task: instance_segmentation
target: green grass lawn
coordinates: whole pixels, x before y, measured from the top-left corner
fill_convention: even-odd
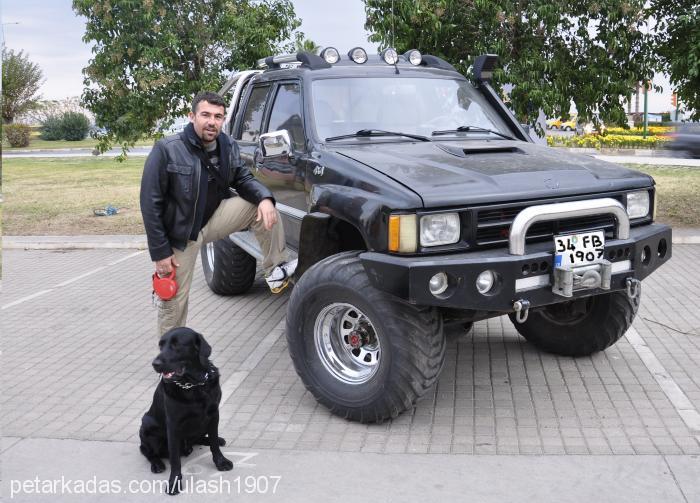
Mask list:
[[[700,227],[700,177],[700,168],[694,167],[672,166],[658,166],[634,164],[628,164],[627,167],[649,174],[655,179],[657,190],[657,221],[680,227]]]
[[[121,164],[110,158],[84,158],[8,158],[3,161],[3,187],[4,193],[3,230],[6,235],[69,235],[92,234],[143,234],[139,202],[139,189],[144,157],[133,157]],[[700,168],[636,165],[627,166],[652,175],[656,180],[659,205],[656,220],[676,226],[700,227],[700,207],[697,203],[700,192]],[[104,208],[108,203],[121,209],[118,215],[107,217],[95,217],[92,211],[97,208]]]
[[[5,235],[69,235],[92,234],[143,234],[143,229],[139,203],[139,191],[141,175],[145,157],[133,157],[120,164],[112,158],[91,158],[9,158],[3,160],[3,182],[4,198],[3,231]],[[107,217],[96,217],[92,211],[109,204],[120,209],[120,214]]]

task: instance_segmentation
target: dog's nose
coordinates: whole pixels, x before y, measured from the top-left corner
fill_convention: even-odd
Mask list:
[[[153,361],[152,364],[153,368],[158,372],[161,372],[163,364],[162,359],[161,361],[160,357],[156,357]]]

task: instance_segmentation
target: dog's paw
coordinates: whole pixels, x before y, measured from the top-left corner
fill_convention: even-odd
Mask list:
[[[151,472],[154,473],[160,473],[164,471],[165,469],[165,464],[160,460],[156,460],[158,461],[153,461],[151,464]]]
[[[214,463],[218,470],[221,471],[228,471],[233,469],[233,463],[229,460],[222,456],[221,458],[214,459]]]
[[[182,455],[187,456],[188,456],[192,453],[193,449],[193,446],[189,444],[185,444],[187,445],[184,445],[181,452],[182,452]]]
[[[216,437],[218,438],[218,442],[219,446],[224,446],[226,445],[226,441],[225,439],[221,437]]]
[[[168,483],[167,494],[172,495],[176,495],[180,493],[181,489],[181,484],[182,476],[178,475],[174,477],[172,475]]]

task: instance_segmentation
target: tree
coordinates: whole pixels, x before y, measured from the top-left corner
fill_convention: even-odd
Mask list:
[[[94,42],[94,57],[84,71],[83,103],[95,114],[96,124],[107,129],[107,134],[101,137],[97,148],[103,152],[114,143],[120,143],[124,152],[145,134],[154,134],[177,118],[187,114],[192,97],[201,90],[218,90],[225,81],[225,75],[236,69],[250,68],[259,59],[280,51],[280,47],[300,24],[289,0],[166,0],[73,0],[73,8],[76,13],[87,18],[84,42]]]
[[[304,39],[303,35],[298,37],[295,43],[295,52],[308,52],[314,54],[318,54],[321,48],[321,46],[317,44],[311,39]]]
[[[510,96],[515,113],[523,121],[533,120],[541,107],[548,116],[567,115],[572,99],[576,105],[580,119],[591,120],[597,110],[605,122],[623,123],[625,116],[621,98],[627,96],[638,81],[652,76],[655,61],[651,52],[650,36],[643,31],[646,21],[645,0],[599,0],[595,2],[556,0],[509,1],[505,0],[395,0],[392,14],[392,3],[384,0],[364,0],[367,18],[365,27],[373,33],[369,39],[386,47],[394,40],[399,52],[414,48],[445,59],[466,74],[477,55],[495,52],[500,58],[500,68],[494,73],[494,84],[497,89],[506,83],[514,84]]]
[[[670,77],[670,81],[684,109],[693,111],[692,120],[700,120],[700,4],[695,0],[657,0],[652,3],[652,10],[657,20],[655,31],[657,35],[656,41],[661,59],[661,67]]]
[[[21,49],[18,53],[3,46],[2,51],[2,115],[4,123],[12,123],[16,116],[34,109],[38,106],[40,97],[37,93],[42,83],[43,75],[42,71],[38,65],[30,61],[28,56]]]

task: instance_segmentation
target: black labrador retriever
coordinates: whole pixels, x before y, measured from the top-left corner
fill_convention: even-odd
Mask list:
[[[218,437],[219,409],[221,394],[218,369],[208,360],[212,350],[202,335],[186,327],[177,327],[165,333],[159,341],[160,353],[152,363],[155,370],[161,374],[161,379],[155,391],[153,401],[150,408],[143,417],[139,433],[141,441],[140,450],[150,463],[152,473],[162,473],[166,468],[161,458],[168,457],[171,465],[171,470],[168,486],[168,494],[179,494],[181,487],[181,455],[190,455],[194,444],[209,445],[215,466],[222,471],[232,470],[234,464],[222,454],[220,446],[225,445],[224,439]]]

